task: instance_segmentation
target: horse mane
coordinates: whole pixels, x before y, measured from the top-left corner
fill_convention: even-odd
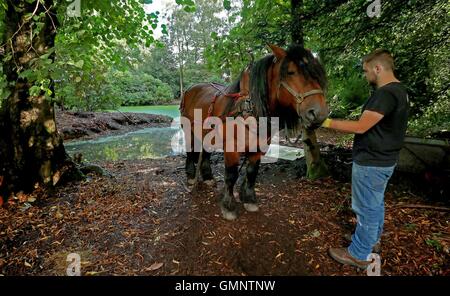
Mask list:
[[[254,112],[254,116],[258,119],[260,117],[269,117],[269,98],[268,89],[267,72],[270,67],[273,63],[274,57],[273,55],[269,55],[255,62],[251,70],[250,75],[250,94],[249,94],[255,108]]]

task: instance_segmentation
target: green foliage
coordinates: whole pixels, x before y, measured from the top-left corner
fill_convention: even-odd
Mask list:
[[[150,105],[166,103],[173,99],[173,94],[172,90],[168,84],[164,83],[148,74],[134,71],[110,71],[101,67],[92,71],[87,75],[82,75],[66,82],[59,82],[57,89],[58,102],[68,109],[95,111],[98,110],[110,110],[117,109],[120,105],[127,106]]]
[[[96,69],[92,69],[88,72],[79,71],[71,74],[64,80],[55,80],[56,85],[55,88],[58,103],[68,109],[94,111],[104,109],[114,109],[121,104],[121,100],[119,94],[114,85],[115,81],[110,77],[106,67],[101,65],[97,65]],[[80,62],[78,66],[82,66]]]
[[[122,101],[122,106],[131,106],[146,105],[163,104],[169,102],[173,99],[173,93],[171,87],[167,84],[159,80],[148,74],[128,72],[118,72],[113,74],[112,79],[118,94]]]
[[[162,41],[168,49],[164,54],[171,61],[170,64],[165,66],[169,69],[175,67],[176,71],[171,71],[172,78],[177,74],[177,86],[173,82],[173,78],[164,79],[158,75],[157,77],[171,84],[174,89],[174,93],[179,96],[181,90],[185,89],[191,84],[208,81],[223,82],[222,76],[223,72],[212,70],[206,66],[207,53],[205,50],[212,41],[213,35],[222,33],[227,30],[227,25],[219,15],[224,12],[223,4],[221,0],[197,0],[195,4],[196,9],[194,13],[189,13],[181,9],[174,9],[169,18],[170,20],[168,37]],[[153,68],[159,68],[155,64]]]
[[[267,43],[276,44],[282,46],[288,44],[289,34],[285,31],[289,26],[289,3],[285,1],[243,0],[240,9],[236,9],[237,5],[230,5],[227,10],[226,29],[218,34],[212,33],[213,43],[206,48],[205,55],[209,68],[217,72],[229,74],[233,79],[237,77],[244,68],[251,62],[253,58],[257,59],[268,53]]]
[[[310,48],[319,55],[326,68],[330,84],[329,97],[334,116],[345,117],[355,114],[355,107],[362,104],[369,95],[367,84],[361,76],[362,72],[358,64],[362,57],[377,48],[386,48],[392,52],[396,62],[397,76],[407,86],[412,105],[412,116],[414,120],[409,132],[425,134],[433,129],[448,129],[448,107],[450,98],[448,91],[450,72],[450,63],[448,35],[448,16],[450,12],[450,2],[443,0],[416,0],[382,1],[381,16],[370,18],[366,13],[368,2],[364,0],[315,1],[304,0],[301,19],[306,47]],[[214,43],[205,50],[208,66],[216,71],[231,73],[235,77],[250,59],[248,53],[250,49],[256,58],[266,54],[265,43],[272,43],[284,46],[290,42],[292,13],[290,0],[265,1],[261,0],[243,0],[241,9],[228,14],[228,20],[232,27],[224,34],[212,34]]]
[[[136,72],[150,75],[159,80],[170,86],[172,94],[178,94],[180,83],[179,85],[178,65],[175,60],[175,55],[169,50],[168,46],[164,45],[162,46],[156,46],[151,49],[149,53],[142,56],[142,62],[137,66]],[[162,44],[167,43],[166,39],[163,39]]]
[[[229,0],[223,0],[223,7],[227,10],[231,10],[231,1]]]
[[[205,81],[223,82],[224,74],[234,79],[249,62],[268,53],[267,42],[285,47],[291,40],[292,21],[291,0],[260,0],[174,0],[179,5],[169,10],[168,24],[160,25],[165,36],[159,43],[154,40],[153,34],[160,22],[160,12],[144,13],[143,4],[152,2],[147,0],[113,1],[81,1],[81,16],[69,18],[66,13],[67,6],[72,1],[56,0],[59,27],[55,47],[32,61],[29,69],[18,69],[20,76],[33,84],[30,91],[52,96],[51,78],[56,81],[56,100],[61,104],[77,108],[107,108],[121,104],[122,99],[127,103],[165,101],[172,93],[177,98],[181,90],[194,83]],[[318,54],[325,66],[329,80],[328,98],[334,117],[357,117],[361,105],[370,93],[359,64],[362,56],[380,46],[393,52],[396,61],[397,75],[407,86],[412,104],[412,119],[409,133],[423,135],[449,128],[450,84],[448,29],[449,2],[444,0],[416,0],[382,1],[381,17],[369,18],[366,13],[367,0],[316,1],[303,0],[301,21],[306,46]],[[42,9],[35,15],[28,15],[33,29],[33,38],[39,35],[48,16]],[[5,32],[4,17],[8,2],[0,0],[0,37]],[[8,96],[3,90],[7,85],[0,66],[0,97]],[[131,77],[146,84],[140,90],[132,91]],[[110,77],[123,72],[123,81],[118,83]],[[4,62],[12,59],[11,53],[1,55]],[[146,82],[158,86],[149,90]],[[54,63],[52,50],[56,53]]]
[[[450,131],[450,91],[447,90],[446,97],[441,98],[430,106],[427,107],[421,116],[414,119],[409,123],[409,130],[418,136],[427,136],[437,134],[441,131]]]
[[[369,87],[367,82],[362,75],[356,72],[352,69],[348,70],[349,75],[347,78],[339,79],[331,79],[328,94],[328,103],[332,112],[332,117],[337,118],[348,118],[352,113],[357,112],[359,117],[360,106],[366,101],[369,94]]]
[[[425,241],[427,245],[434,248],[437,252],[441,252],[443,248],[442,245],[439,240],[438,240],[433,236],[434,237],[430,239],[426,239]]]
[[[318,51],[325,62],[328,75],[331,81],[336,81],[346,87],[346,78],[350,75],[349,68],[345,66],[355,59],[361,57],[376,48],[387,48],[393,53],[396,64],[396,75],[407,86],[412,106],[411,115],[414,123],[410,125],[409,133],[426,135],[425,129],[431,131],[429,127],[440,128],[444,127],[448,117],[444,109],[448,106],[449,62],[448,23],[444,21],[448,16],[450,5],[448,1],[441,0],[427,1],[423,0],[411,1],[382,1],[381,13],[380,17],[369,18],[366,14],[367,1],[362,0],[354,1],[336,1],[336,4],[323,4],[322,13],[316,14],[316,9],[312,5],[304,12],[311,17],[307,23],[306,30],[310,41],[313,46],[319,45]]]

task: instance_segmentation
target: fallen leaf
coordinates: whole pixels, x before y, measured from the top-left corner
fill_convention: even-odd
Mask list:
[[[26,261],[25,260],[24,264],[26,267],[30,267],[31,269],[32,265],[31,264]]]
[[[314,239],[315,238],[319,237],[321,233],[320,232],[320,231],[316,229],[316,230],[313,231],[311,235]]]
[[[57,219],[61,219],[65,216],[58,210],[55,215],[55,216]]]
[[[152,264],[149,268],[144,269],[147,271],[154,271],[160,268],[165,264],[163,263],[156,263]]]

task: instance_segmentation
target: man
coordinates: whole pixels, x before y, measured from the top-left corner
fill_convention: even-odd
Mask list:
[[[365,269],[371,262],[367,260],[374,246],[379,242],[382,232],[384,221],[384,191],[398,161],[399,152],[402,146],[407,126],[407,121],[409,109],[409,102],[406,89],[394,75],[394,61],[390,53],[386,50],[378,49],[363,58],[363,67],[366,80],[376,89],[363,106],[362,113],[358,121],[326,119],[322,125],[324,127],[355,134],[353,149],[352,184],[352,208],[357,217],[357,224],[355,233],[351,237],[351,245],[347,248],[330,248],[329,253],[332,258],[341,263],[351,265]]]

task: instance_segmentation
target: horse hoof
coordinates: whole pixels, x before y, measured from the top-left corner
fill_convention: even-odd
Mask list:
[[[243,205],[246,211],[251,212],[258,212],[259,210],[259,206],[257,204],[253,203],[244,203]]]
[[[223,218],[229,221],[232,221],[236,219],[237,218],[237,214],[236,211],[230,211],[222,207],[221,209]]]
[[[189,187],[190,186],[194,185],[196,181],[194,180],[196,179],[188,179],[187,184],[188,182]]]
[[[204,181],[204,183],[209,187],[211,187],[215,185],[215,180],[213,179],[209,180]]]

